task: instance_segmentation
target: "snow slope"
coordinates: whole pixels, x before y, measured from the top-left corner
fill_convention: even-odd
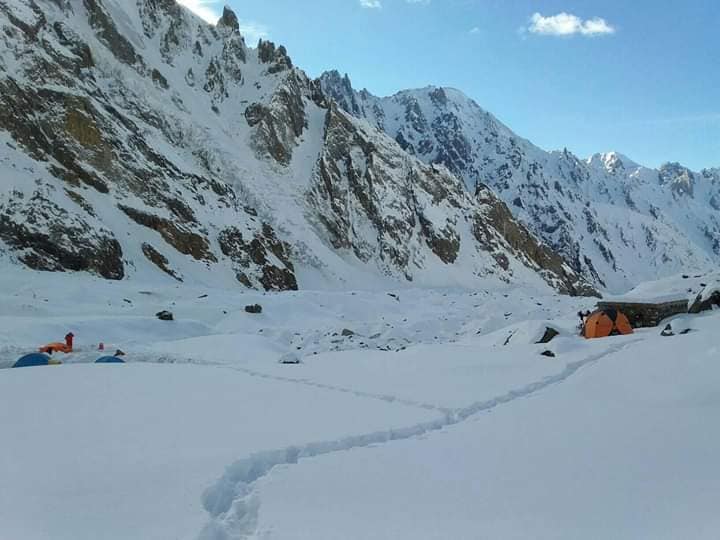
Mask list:
[[[720,441],[708,427],[718,413],[717,312],[671,320],[675,330],[691,329],[687,335],[663,339],[656,328],[628,336],[588,342],[575,335],[574,313],[593,302],[513,287],[498,291],[431,290],[267,293],[88,278],[84,275],[34,272],[3,266],[0,294],[0,365],[9,366],[16,357],[73,330],[79,348],[59,366],[0,370],[0,482],[0,538],[88,540],[92,539],[361,538],[712,538],[718,524],[713,504],[720,488],[714,460]],[[126,351],[126,365],[94,365],[99,340]],[[548,326],[561,332],[549,345],[536,344]],[[153,317],[161,309],[173,309],[177,320],[163,323]],[[283,366],[279,359],[293,351],[303,363]],[[262,303],[262,315],[245,314],[244,304]],[[662,282],[645,288],[657,292]]]
[[[720,494],[720,473],[715,464],[720,438],[712,428],[720,407],[716,390],[720,377],[718,340],[714,337],[717,315],[692,321],[697,333],[677,339],[648,335],[593,362],[563,382],[524,399],[518,399],[484,412],[461,424],[426,437],[301,461],[298,465],[279,469],[257,485],[262,503],[257,537],[276,539],[378,538],[455,539],[497,538],[510,539],[641,539],[716,538],[720,523],[714,504]]]

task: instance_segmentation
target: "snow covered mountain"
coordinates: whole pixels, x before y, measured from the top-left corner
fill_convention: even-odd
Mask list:
[[[381,284],[458,285],[525,284],[579,295],[593,291],[563,259],[533,237],[488,188],[471,195],[445,166],[427,163],[404,151],[410,148],[343,111],[324,96],[320,85],[294,66],[285,48],[261,40],[257,48],[248,47],[240,33],[237,16],[227,9],[216,26],[208,25],[172,0],[0,0],[0,252],[34,269],[87,271],[114,280],[135,276],[279,290],[307,287],[360,287]]]
[[[327,72],[319,80],[324,92],[335,100],[341,108],[389,134],[410,154],[428,163],[441,164],[463,179],[471,193],[478,185],[487,184],[511,207],[514,215],[540,238],[564,256],[575,270],[602,287],[620,291],[639,282],[684,271],[709,268],[720,260],[720,177],[717,169],[695,173],[677,164],[668,164],[657,170],[645,168],[616,153],[595,155],[585,162],[567,151],[546,152],[518,136],[465,95],[455,89],[434,87],[404,91],[388,98],[379,98],[366,91],[354,91],[349,78],[336,72]]]

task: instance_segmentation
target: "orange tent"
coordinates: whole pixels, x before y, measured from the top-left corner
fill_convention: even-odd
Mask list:
[[[65,343],[61,343],[57,342],[55,343],[51,343],[47,345],[40,348],[39,353],[52,354],[56,352],[61,352],[67,354],[71,353],[72,349]]]
[[[604,309],[596,312],[589,316],[584,325],[583,334],[585,338],[589,339],[600,338],[617,335],[627,335],[633,333],[633,329],[627,317],[620,311],[613,309]]]

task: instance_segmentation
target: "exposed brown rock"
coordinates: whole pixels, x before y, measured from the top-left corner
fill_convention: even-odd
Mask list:
[[[217,259],[210,249],[207,239],[189,230],[183,226],[176,224],[169,220],[120,204],[117,207],[135,222],[158,232],[168,244],[172,246],[179,252],[183,254],[192,256],[196,260],[213,262],[217,262]]]
[[[149,260],[161,270],[178,281],[183,282],[182,278],[173,270],[169,266],[169,262],[167,258],[159,252],[151,245],[147,243],[143,243],[142,248],[143,253],[146,257]]]

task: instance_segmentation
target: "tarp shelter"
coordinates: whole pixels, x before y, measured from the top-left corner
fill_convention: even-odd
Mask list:
[[[102,357],[98,359],[95,363],[104,364],[120,364],[125,363],[125,361],[118,357],[114,356],[105,356],[107,357]]]
[[[597,311],[589,316],[584,324],[583,333],[584,337],[588,339],[600,338],[618,335],[627,335],[633,333],[633,329],[626,315],[615,309],[604,309]]]
[[[52,359],[47,355],[39,353],[33,353],[24,356],[17,360],[13,367],[15,368],[30,367],[46,366],[51,365],[58,365],[62,362]]]

